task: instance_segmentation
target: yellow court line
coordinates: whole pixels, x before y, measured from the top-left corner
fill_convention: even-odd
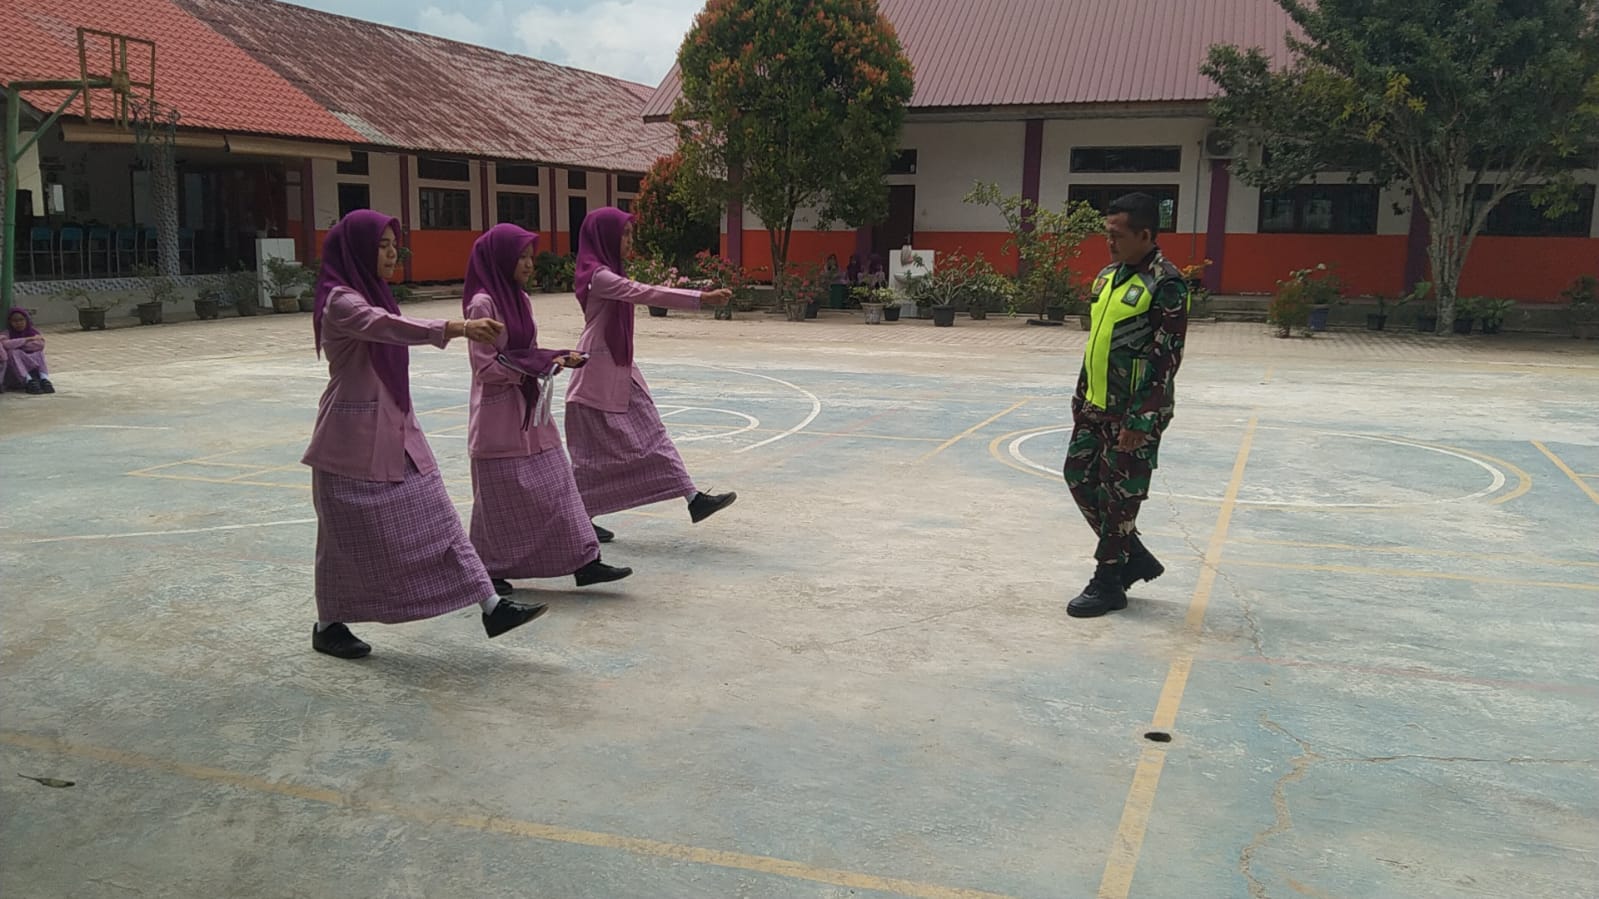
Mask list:
[[[1417,579],[1431,579],[1490,585],[1535,587],[1599,592],[1599,582],[1589,584],[1532,580],[1401,569],[1373,568],[1331,564],[1306,564],[1241,560],[1228,561],[1228,566],[1237,566],[1295,571],[1352,574]]]
[[[432,826],[445,825],[475,831],[619,851],[636,855],[712,866],[860,890],[881,892],[922,899],[1010,899],[1000,894],[814,866],[792,860],[705,848],[448,809],[409,805],[371,798],[369,793],[356,794],[277,781],[215,767],[175,761],[110,748],[68,743],[31,734],[0,730],[0,743],[33,751],[53,753],[139,770],[162,772],[208,783],[399,818]]]
[[[129,476],[153,479],[159,479],[235,486],[239,485],[289,489],[310,490],[310,484],[287,484],[259,481],[236,480],[188,475],[174,475],[154,473],[130,472]]]
[[[1517,477],[1518,483],[1516,487],[1504,494],[1487,501],[1491,505],[1501,505],[1517,499],[1530,491],[1533,484],[1532,477],[1526,470],[1506,460],[1475,451],[1453,446],[1417,440],[1408,437],[1402,439],[1417,445],[1446,450],[1478,459],[1505,468]]]
[[[1599,563],[1567,559],[1502,553],[1436,549],[1405,546],[1369,546],[1335,543],[1322,543],[1265,539],[1233,536],[1228,539],[1234,544],[1345,551],[1372,554],[1386,554],[1408,556],[1432,556],[1458,558],[1469,558],[1563,567],[1588,567],[1599,568]],[[1182,534],[1140,530],[1142,534],[1151,535],[1173,539],[1182,539]]]
[[[1597,491],[1572,470],[1565,462],[1540,441],[1531,441],[1533,446],[1539,450],[1559,469],[1565,474],[1584,492],[1597,504],[1599,504],[1599,491]]]
[[[1276,366],[1268,366],[1261,383],[1263,384],[1270,384],[1276,369]]]
[[[1157,704],[1152,723],[1155,730],[1170,730],[1176,721],[1193,662],[1193,648],[1203,629],[1203,623],[1215,582],[1258,424],[1258,414],[1252,414],[1246,426],[1188,610],[1185,622],[1185,646],[1171,662]],[[1097,895],[1101,899],[1125,899],[1129,894],[1167,752],[1160,744],[1149,743],[1142,750]]]
[[[987,426],[998,421],[1031,401],[1031,397],[1021,399],[1006,409],[996,414],[950,438],[918,459],[918,463],[927,461]]]

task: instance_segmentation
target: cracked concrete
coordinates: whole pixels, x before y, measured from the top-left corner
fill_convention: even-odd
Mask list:
[[[1248,326],[1195,326],[1143,533],[1169,570],[1116,616],[1072,622],[1062,606],[1091,572],[1090,539],[1058,477],[1081,334],[1000,320],[935,330],[917,321],[867,328],[845,315],[793,326],[756,315],[726,324],[676,315],[639,321],[640,359],[696,477],[741,493],[728,513],[691,528],[677,508],[615,517],[607,558],[639,572],[618,587],[578,593],[553,582],[520,584],[555,608],[527,633],[486,643],[471,614],[363,632],[377,652],[356,666],[309,653],[312,522],[300,453],[323,378],[301,315],[50,337],[56,397],[0,396],[0,444],[8,474],[0,553],[6,601],[0,608],[0,892],[16,896],[229,895],[439,896],[664,897],[1008,896],[1047,899],[1093,895],[1106,866],[1166,671],[1176,653],[1194,658],[1128,895],[1181,898],[1583,896],[1599,878],[1594,732],[1599,507],[1529,442],[1538,439],[1580,473],[1599,473],[1599,359],[1588,347],[1341,335],[1279,342]],[[453,496],[471,497],[463,440],[464,352],[415,351],[412,385]],[[1201,634],[1184,627],[1246,421],[1260,418]],[[541,334],[576,334],[571,297],[538,298]],[[76,781],[53,790],[5,771]]]

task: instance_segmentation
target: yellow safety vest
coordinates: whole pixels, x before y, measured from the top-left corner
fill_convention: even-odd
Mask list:
[[[1086,402],[1102,411],[1112,406],[1124,407],[1147,375],[1147,360],[1142,357],[1153,334],[1153,325],[1148,315],[1159,281],[1153,276],[1138,270],[1119,285],[1115,281],[1121,265],[1111,265],[1101,271],[1092,287],[1091,327],[1084,362],[1086,377]],[[1131,360],[1131,371],[1112,371],[1111,363],[1112,349],[1131,348],[1139,357]]]

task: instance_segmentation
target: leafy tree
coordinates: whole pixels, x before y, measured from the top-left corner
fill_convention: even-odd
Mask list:
[[[656,160],[642,179],[634,205],[634,240],[641,248],[665,257],[681,269],[687,270],[697,254],[703,250],[715,250],[718,244],[719,228],[716,208],[699,198],[688,196],[678,189],[683,158],[680,151]]]
[[[769,230],[775,279],[781,284],[796,220],[801,209],[814,210],[820,228],[836,222],[857,225],[876,220],[887,211],[883,175],[891,163],[912,90],[912,69],[889,22],[879,14],[875,0],[709,0],[682,44],[678,59],[683,90],[671,117],[679,129],[687,191],[745,204]]]
[[[1085,297],[1073,268],[1085,242],[1104,232],[1104,216],[1086,201],[1067,202],[1059,211],[1044,208],[1019,195],[1005,195],[996,183],[977,182],[964,198],[964,203],[993,208],[1005,219],[1010,236],[1002,248],[1004,253],[1016,255],[1019,263],[1016,300],[1018,308],[1036,309],[1041,319],[1050,306],[1061,306],[1074,311]]]
[[[1202,69],[1222,90],[1211,106],[1219,125],[1264,146],[1264,162],[1239,164],[1240,176],[1263,189],[1282,190],[1324,171],[1368,172],[1379,185],[1403,180],[1430,222],[1429,255],[1438,298],[1438,333],[1450,333],[1460,277],[1473,242],[1491,210],[1507,196],[1526,190],[1551,217],[1572,208],[1573,169],[1591,164],[1599,141],[1599,0],[1276,0],[1304,35],[1290,38],[1292,62],[1276,69],[1260,50],[1213,46]]]

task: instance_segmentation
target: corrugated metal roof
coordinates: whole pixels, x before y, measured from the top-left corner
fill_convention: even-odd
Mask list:
[[[76,29],[81,26],[155,41],[157,45],[156,100],[179,109],[182,127],[358,143],[362,139],[312,99],[169,0],[52,0],[28,4],[8,0],[0,5],[0,81],[79,79]],[[31,106],[52,111],[66,93],[30,91],[23,96]],[[110,116],[110,107],[95,104],[91,98],[91,107],[97,118]],[[109,56],[109,45],[101,39],[90,46]],[[136,79],[146,77],[142,69],[132,68]],[[81,101],[71,110],[81,115]]]
[[[179,0],[181,4],[321,103],[375,144],[416,151],[523,160],[573,167],[639,172],[676,146],[671,126],[643,124],[640,113],[649,88],[611,77],[426,35],[281,3],[258,0]]]
[[[879,0],[879,9],[893,25],[914,67],[916,80],[911,109],[1201,101],[1213,95],[1215,86],[1198,71],[1211,44],[1228,43],[1261,48],[1274,58],[1286,59],[1290,20],[1274,0],[1119,0],[1115,5],[1094,0]],[[681,88],[676,68],[666,76],[643,112],[648,119],[669,115]]]

